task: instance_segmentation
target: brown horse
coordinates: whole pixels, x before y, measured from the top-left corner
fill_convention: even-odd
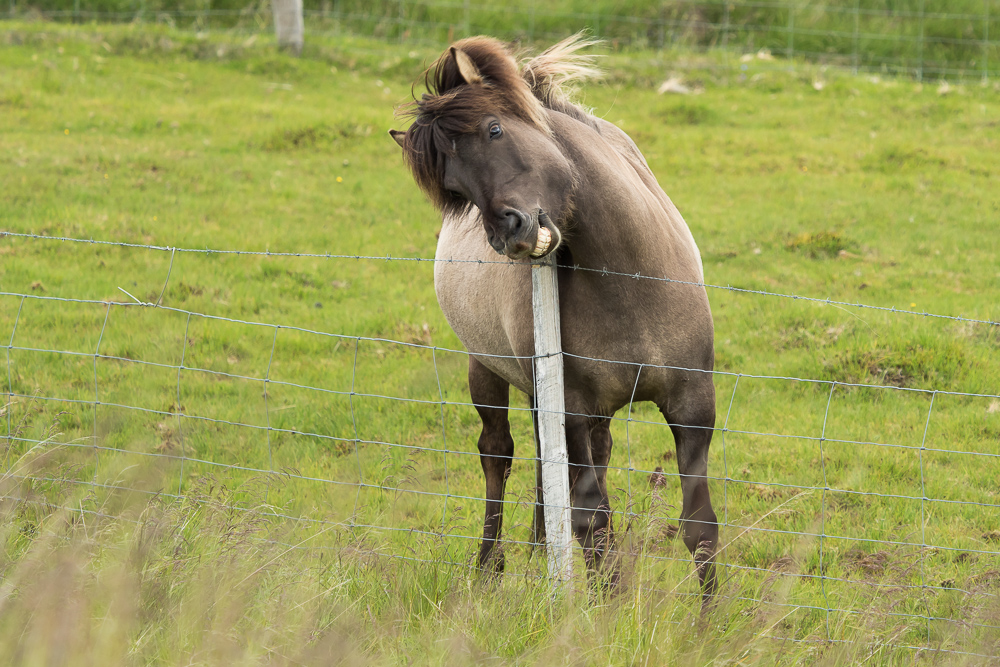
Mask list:
[[[674,434],[683,498],[682,539],[694,556],[706,601],[715,588],[714,558],[719,532],[707,485],[707,456],[715,422],[713,322],[704,287],[700,253],[681,215],[658,184],[638,148],[622,130],[568,101],[564,84],[597,74],[579,48],[592,44],[575,36],[520,64],[501,42],[481,36],[459,41],[444,53],[424,75],[428,91],[405,111],[414,121],[406,132],[391,131],[417,183],[444,215],[434,270],[437,297],[447,319],[470,352],[469,387],[483,425],[478,445],[486,481],[486,510],[479,565],[500,572],[505,564],[499,544],[504,491],[514,449],[508,421],[509,385],[533,396],[533,330],[530,259],[557,253],[562,343],[565,356],[566,437],[569,455],[573,529],[593,573],[611,547],[611,511],[605,477],[612,447],[610,419],[630,401],[652,401],[659,407]],[[544,525],[536,508],[535,535],[539,539]],[[667,281],[635,279],[634,274],[672,279]],[[497,261],[496,252],[512,261]]]

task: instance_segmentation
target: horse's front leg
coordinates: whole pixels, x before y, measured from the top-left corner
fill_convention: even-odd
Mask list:
[[[494,573],[501,573],[504,568],[504,555],[498,543],[502,528],[504,489],[510,473],[514,446],[508,419],[509,393],[509,383],[470,356],[469,383],[471,397],[482,422],[482,429],[478,444],[486,485],[486,502],[483,537],[478,562],[481,569]]]
[[[585,410],[568,408],[566,418],[566,435],[569,465],[571,512],[574,535],[584,549],[584,557],[591,575],[598,570],[611,544],[611,515],[610,504],[606,488],[595,466],[591,440],[592,418],[585,416]]]
[[[542,475],[542,456],[537,409],[535,396],[529,397],[531,404],[531,412],[534,430],[534,437],[536,449],[536,485],[535,489],[536,497],[532,529],[532,545],[534,549],[545,543],[546,533],[544,511],[544,499]]]

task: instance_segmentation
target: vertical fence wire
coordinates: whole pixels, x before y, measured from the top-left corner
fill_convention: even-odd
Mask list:
[[[359,450],[360,438],[355,404],[356,390],[357,366],[360,342],[360,336],[354,339],[355,343],[349,399],[351,416],[354,434],[354,444],[355,456],[358,468],[358,476],[359,482],[355,500],[354,509],[352,513],[352,524],[356,522],[360,499],[360,495],[364,484],[364,478]]]
[[[723,482],[723,526],[728,527],[729,523],[729,486],[730,478],[727,453],[727,435],[729,431],[729,423],[735,398],[739,385],[741,374],[737,374],[727,412],[721,435],[723,454],[724,477]],[[727,549],[725,557],[727,564],[730,557]]]
[[[109,302],[106,307],[105,316],[93,357],[94,381],[93,429],[93,442],[95,461],[94,466],[93,481],[97,481],[98,472],[100,461],[100,454],[98,428],[98,407],[100,404],[100,399],[98,377],[98,361],[100,354],[100,349],[112,306]]]
[[[178,482],[178,494],[183,493],[184,470],[184,463],[187,458],[182,425],[182,416],[184,412],[181,401],[181,376],[185,363],[191,319],[191,313],[188,313],[186,320],[183,337],[182,352],[179,365],[177,369],[176,402],[173,411],[175,415],[179,443],[181,452]]]
[[[634,468],[631,445],[631,437],[630,428],[632,421],[633,404],[643,368],[641,363],[637,369],[636,378],[629,403],[627,417],[625,426],[626,430],[626,446],[628,458],[627,489],[628,498],[633,498],[631,479]]]
[[[926,504],[928,499],[926,491],[925,476],[924,453],[926,449],[926,440],[935,399],[937,392],[932,393],[919,453],[919,462],[921,497],[920,501],[921,507],[921,524],[920,528],[921,536],[920,562],[922,597],[924,602],[926,622],[926,642],[929,647],[931,638],[931,630],[930,626],[931,618],[930,604],[928,598],[928,591],[925,570],[925,560],[928,548],[926,540]]]
[[[16,332],[26,296],[22,296],[20,300],[11,333],[6,350],[8,389],[8,395],[3,407],[6,413],[7,429],[8,433],[5,456],[5,470],[10,471],[10,455],[13,445],[15,435],[14,433],[12,417],[14,402],[14,392],[12,378],[12,370],[11,353]]]
[[[447,458],[448,454],[447,433],[445,417],[445,402],[437,359],[437,349],[436,345],[432,350],[432,359],[440,404],[439,407],[440,413],[442,444],[442,463],[444,475],[445,487],[444,501],[443,505],[441,523],[441,533],[445,532],[449,499],[451,494]]]
[[[167,288],[172,271],[173,266],[176,253],[176,248],[171,248],[171,253],[166,277],[164,281],[164,284],[158,297],[154,305],[159,306],[162,302],[162,300]]]
[[[268,466],[269,472],[273,475],[274,471],[273,462],[272,431],[269,405],[270,383],[270,377],[280,325],[274,326],[274,333],[272,341],[272,346],[263,383],[263,393],[266,422],[266,439],[268,451]],[[267,501],[270,488],[270,481],[265,487],[265,501]]]
[[[826,572],[824,559],[825,553],[826,521],[827,494],[830,489],[827,474],[824,446],[830,408],[833,395],[838,383],[832,382],[825,411],[821,434],[819,441],[820,457],[823,482],[821,513],[821,531],[819,541],[820,581],[825,607],[826,620],[825,625],[827,642],[831,640],[830,623],[830,616],[831,610],[826,585]]]

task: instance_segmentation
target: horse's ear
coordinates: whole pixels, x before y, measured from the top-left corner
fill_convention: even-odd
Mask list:
[[[469,56],[464,51],[451,47],[451,54],[457,65],[461,77],[469,84],[482,84],[483,78],[478,68]]]
[[[390,128],[389,133],[392,138],[401,148],[405,148],[404,144],[405,140],[406,133],[392,129]]]

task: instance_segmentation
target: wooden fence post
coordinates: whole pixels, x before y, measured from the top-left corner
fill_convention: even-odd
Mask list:
[[[272,0],[273,15],[275,31],[279,48],[286,48],[290,50],[296,55],[300,55],[303,47],[304,37],[303,4],[302,0]]]
[[[565,436],[565,410],[563,360],[561,345],[557,270],[553,254],[532,265],[532,302],[534,321],[535,360],[535,394],[541,456],[545,525],[549,574],[559,582],[568,582],[572,575],[572,550],[573,538],[571,520],[568,458]]]

